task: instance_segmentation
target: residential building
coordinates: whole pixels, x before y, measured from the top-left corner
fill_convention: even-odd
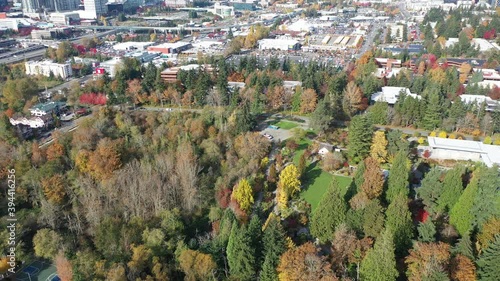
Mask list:
[[[429,145],[428,147],[419,147],[419,151],[422,153],[427,150],[431,153],[429,158],[439,160],[455,160],[468,161],[483,162],[486,166],[491,167],[495,165],[500,165],[500,146],[494,145],[490,145],[477,141],[463,140],[432,137],[427,138]]]
[[[371,101],[376,102],[386,102],[391,105],[395,104],[399,98],[401,94],[405,94],[406,96],[410,96],[414,98],[420,99],[421,97],[420,96],[416,94],[412,94],[408,88],[404,87],[395,87],[386,86],[381,88],[383,89],[379,92],[375,93],[371,96]]]
[[[61,77],[63,80],[71,76],[72,76],[72,69],[70,63],[64,63],[60,64],[49,61],[29,61],[25,63],[26,73],[28,75],[41,75],[49,77],[51,73],[55,76]]]
[[[211,72],[214,70],[212,66],[208,65],[188,64],[190,65],[186,65],[177,67],[171,67],[166,69],[161,72],[161,78],[166,82],[173,83],[177,81],[177,77],[178,73],[182,70],[184,71],[197,70],[201,68],[203,70],[207,72]]]
[[[10,123],[14,126],[26,126],[30,128],[45,128],[47,127],[53,123],[53,119],[51,115],[46,115],[44,116],[39,116],[28,118],[24,117],[18,118],[10,118]],[[23,136],[24,138],[24,134],[23,132]]]
[[[84,4],[84,9],[86,14],[88,18],[97,19],[102,15],[106,14],[107,12],[107,5],[106,7],[107,0],[83,0]]]
[[[61,110],[66,107],[66,103],[62,102],[50,102],[46,103],[38,104],[29,109],[32,116],[36,116],[39,117],[47,115],[52,115],[50,114],[54,113],[58,115],[60,111]]]

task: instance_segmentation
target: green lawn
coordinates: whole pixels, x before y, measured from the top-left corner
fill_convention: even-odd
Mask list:
[[[284,121],[280,121],[278,122],[271,125],[273,125],[277,126],[282,129],[289,130],[298,126],[298,124],[292,122]]]
[[[338,176],[325,172],[318,166],[318,162],[315,163],[309,165],[306,171],[303,182],[303,189],[300,195],[302,199],[303,198],[311,205],[312,211],[316,208],[321,198],[326,191],[328,187],[329,187],[333,177],[337,177],[336,178],[341,188],[341,193],[344,195],[351,181],[351,177]],[[309,139],[303,139],[298,143],[299,147],[296,152],[294,156],[293,162],[298,165],[299,160],[304,151],[311,142]]]

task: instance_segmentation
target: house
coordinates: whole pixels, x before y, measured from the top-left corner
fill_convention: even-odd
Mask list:
[[[323,157],[328,153],[329,153],[333,152],[334,148],[334,146],[333,145],[325,144],[320,144],[320,149],[319,147],[318,154],[322,157]]]
[[[429,150],[430,154],[429,158],[443,160],[455,160],[483,162],[486,166],[491,167],[495,165],[500,165],[500,146],[484,144],[484,143],[477,141],[452,139],[433,137],[427,137],[429,145],[427,148]]]
[[[38,104],[29,109],[31,110],[30,111],[31,115],[39,117],[47,115],[51,115],[52,113],[59,114],[60,110],[66,107],[66,103],[62,102],[47,102],[49,103]]]
[[[53,123],[53,119],[51,115],[46,115],[44,116],[39,116],[28,118],[24,117],[16,118],[18,119],[12,118],[10,118],[10,123],[14,126],[25,126],[31,128],[45,128],[49,126]],[[24,137],[24,134],[25,129],[24,127],[21,131]]]
[[[461,95],[459,96],[463,103],[470,104],[482,105],[484,102],[486,107],[485,110],[491,112],[497,110],[495,109],[500,109],[500,102],[496,100],[494,100],[487,96],[479,95]]]
[[[395,104],[399,98],[399,97],[403,92],[406,96],[410,96],[418,99],[422,98],[420,96],[416,94],[412,94],[408,88],[404,87],[395,87],[385,86],[381,88],[383,89],[379,92],[375,93],[371,96],[371,101],[376,102],[382,102],[380,101],[386,102],[391,105]]]

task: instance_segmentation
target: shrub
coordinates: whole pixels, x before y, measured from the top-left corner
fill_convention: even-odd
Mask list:
[[[458,136],[454,133],[452,133],[447,137],[450,139],[456,139],[457,137]]]
[[[437,133],[434,131],[433,131],[428,135],[431,137],[436,137]]]
[[[473,140],[476,141],[480,141],[480,137],[478,136],[473,136]]]
[[[445,131],[441,131],[440,133],[439,131],[438,137],[441,138],[447,138],[447,133]]]
[[[425,138],[423,137],[419,137],[418,140],[419,145],[420,144],[424,144],[425,142]]]
[[[500,145],[500,138],[496,138],[493,143],[495,145]]]
[[[478,129],[474,129],[476,130],[473,130],[472,135],[475,136],[475,137],[480,135],[481,133],[482,132]]]
[[[492,138],[490,136],[486,136],[484,140],[483,141],[484,144],[492,144],[493,142]]]
[[[413,138],[414,137],[418,138],[421,137],[421,133],[419,131],[415,131],[413,134]]]

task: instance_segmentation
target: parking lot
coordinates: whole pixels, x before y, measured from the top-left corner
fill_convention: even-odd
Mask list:
[[[273,123],[281,120],[292,123],[297,124],[297,128],[301,128],[305,130],[309,129],[309,119],[305,117],[299,117],[306,122],[302,123],[291,121],[284,117],[280,114],[274,114],[259,123],[257,129],[262,135],[266,134],[272,136],[272,141],[277,142],[285,140],[293,136],[292,130],[280,128],[275,126],[269,126]]]

